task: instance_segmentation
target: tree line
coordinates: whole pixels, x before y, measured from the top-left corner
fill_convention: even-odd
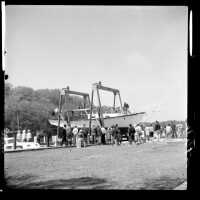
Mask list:
[[[29,129],[33,131],[40,130],[44,130],[48,128],[48,119],[57,119],[56,113],[54,112],[55,108],[58,108],[59,104],[59,89],[41,89],[35,90],[29,87],[20,86],[16,87],[9,83],[5,83],[4,94],[5,102],[4,123],[4,127],[12,130],[16,130],[19,128],[20,130],[25,129]],[[66,98],[68,98],[67,104],[64,105],[70,109],[74,109],[81,106],[83,102],[82,98],[76,96],[72,96],[66,95]]]

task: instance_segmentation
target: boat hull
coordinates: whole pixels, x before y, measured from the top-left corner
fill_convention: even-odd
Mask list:
[[[141,122],[145,114],[145,112],[140,112],[142,113],[126,114],[120,115],[113,117],[108,117],[104,118],[104,126],[106,127],[110,127],[113,125],[119,124],[118,125],[118,127],[124,128],[129,126],[129,124],[135,125]],[[71,126],[72,127],[76,126],[79,127],[83,127],[84,123],[86,127],[89,127],[89,119],[85,119],[87,120],[72,121],[70,122]],[[98,119],[92,119],[91,122],[91,126],[96,125],[94,126],[100,125],[100,123]],[[50,124],[56,126],[58,126],[58,120],[49,120]],[[66,124],[66,121],[61,120],[60,123],[60,127],[64,127],[64,124]]]
[[[124,115],[113,117],[104,118],[104,121],[105,127],[112,127],[110,126],[118,124],[119,127],[128,127],[129,125],[130,124],[135,125],[142,121],[143,117],[144,117],[145,113],[137,113],[133,114],[130,114]]]

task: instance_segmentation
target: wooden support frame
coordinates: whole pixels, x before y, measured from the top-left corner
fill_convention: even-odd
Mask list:
[[[89,125],[90,123],[90,130],[91,128],[92,112],[93,105],[93,101],[94,91],[97,91],[98,102],[99,106],[99,119],[101,126],[104,126],[104,120],[102,110],[100,97],[99,92],[99,90],[110,91],[108,92],[113,92],[114,96],[114,100],[113,105],[114,111],[115,109],[115,105],[116,95],[118,95],[120,103],[121,112],[123,112],[122,102],[120,94],[120,91],[117,89],[112,88],[108,87],[102,86],[101,82],[97,83],[94,83],[92,86],[92,92],[91,105],[90,116],[90,120]]]
[[[91,126],[92,114],[93,104],[94,90],[92,89],[91,99],[90,108],[90,112],[89,125],[89,132],[91,135]]]
[[[116,97],[116,93],[114,93],[114,98],[113,109],[115,112],[115,103]]]
[[[65,96],[66,98],[66,94],[72,94],[76,95],[81,96],[84,98],[84,109],[86,106],[87,100],[87,98],[90,106],[90,101],[89,94],[87,93],[79,92],[70,90],[68,85],[66,88],[62,88],[60,92],[59,101],[58,121],[57,132],[57,138],[59,134],[60,122],[61,117],[62,103],[62,96]],[[68,113],[67,114],[67,122],[70,126],[70,119]],[[65,101],[66,103],[66,100]]]
[[[57,139],[59,135],[60,124],[60,120],[61,116],[60,117],[61,113],[61,109],[62,105],[61,107],[62,103],[62,91],[60,91],[59,98],[59,107],[58,116],[58,120],[57,133]]]

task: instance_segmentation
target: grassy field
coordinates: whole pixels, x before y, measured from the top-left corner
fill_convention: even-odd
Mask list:
[[[39,151],[31,151],[5,154],[5,175],[7,187],[25,189],[111,189],[156,190],[169,190],[174,188],[184,182],[187,178],[186,145],[186,141],[174,141],[157,142],[153,143],[146,143],[138,146],[134,144],[131,146],[127,145],[115,146],[106,145],[102,146],[93,146],[79,149],[73,148],[48,149]]]

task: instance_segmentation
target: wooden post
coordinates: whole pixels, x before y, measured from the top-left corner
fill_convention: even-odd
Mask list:
[[[114,91],[114,99],[113,108],[115,112],[115,105],[116,93]]]
[[[67,102],[66,104],[66,100],[68,97],[70,103],[70,96],[68,92],[69,92],[69,86],[68,89],[66,93],[65,94],[65,100],[64,104],[68,106]],[[70,125],[70,118],[68,108],[67,106],[67,124]],[[66,98],[66,94],[68,94],[68,95]]]
[[[98,88],[96,88],[98,98],[99,108],[99,119],[101,126],[104,126],[103,116],[101,108],[101,104],[99,92]]]
[[[57,133],[57,139],[59,136],[60,122],[60,120],[61,109],[62,99],[62,95],[60,92],[59,103],[59,107],[58,120]],[[56,143],[56,145],[57,145],[57,144]]]
[[[16,133],[17,132],[13,131],[14,135],[14,149],[16,149]]]
[[[91,136],[91,124],[92,116],[93,102],[94,90],[92,89],[91,99],[90,106],[90,113],[89,126],[89,132]]]
[[[122,102],[121,97],[119,91],[118,94],[120,102],[121,112],[123,112]]]

